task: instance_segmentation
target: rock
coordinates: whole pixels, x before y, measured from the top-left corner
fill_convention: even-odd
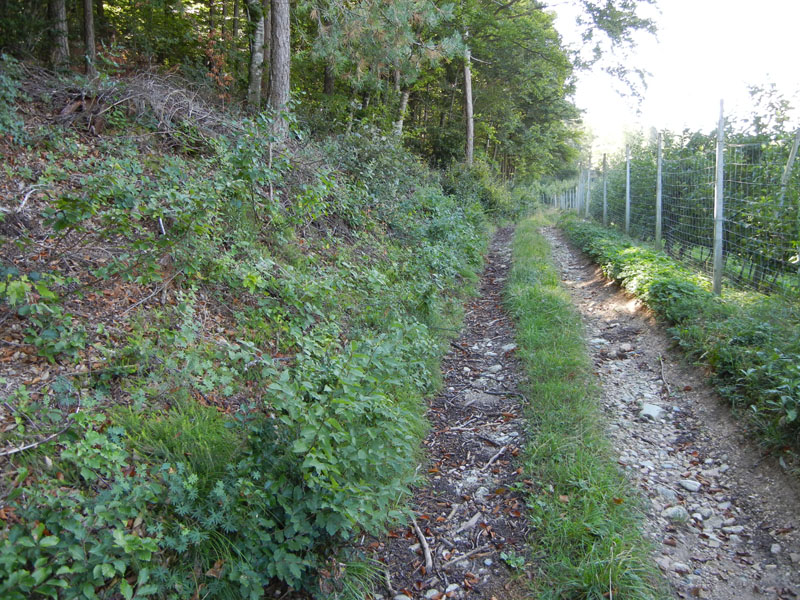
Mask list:
[[[505,353],[511,352],[517,349],[517,345],[512,343],[501,346],[501,350],[504,354]]]
[[[648,403],[644,403],[642,406],[639,414],[640,418],[648,418],[654,420],[659,420],[662,416],[664,412],[662,408],[657,405]]]
[[[731,508],[732,505],[730,501],[723,501],[718,504],[718,509],[721,511],[725,511]]]
[[[394,596],[393,600],[412,600],[412,599],[404,594],[399,594],[395,596]]]
[[[608,341],[602,338],[594,338],[590,340],[589,341],[589,345],[597,347],[599,346],[603,346],[608,345]]]
[[[736,526],[725,526],[721,529],[725,532],[731,534],[737,534],[741,533],[744,529],[744,527],[740,525]]]
[[[699,511],[703,518],[706,519],[710,518],[713,514],[713,510],[707,507],[703,507],[698,510]]]
[[[441,594],[438,589],[432,588],[428,590],[425,593],[424,597],[429,600],[431,600],[435,598],[438,598]]]
[[[673,490],[669,488],[660,485],[656,486],[656,490],[657,494],[666,500],[671,501],[677,501],[677,493]]]
[[[687,479],[679,481],[679,485],[688,491],[695,492],[699,491],[702,486],[700,482],[694,480]]]
[[[781,545],[777,543],[775,543],[770,546],[770,550],[771,554],[776,555],[780,553],[782,549]]]
[[[668,508],[662,512],[662,515],[668,519],[675,522],[685,522],[689,520],[689,513],[683,506],[677,505]]]
[[[721,528],[723,525],[723,519],[718,516],[714,516],[705,521],[704,526],[708,528],[717,529]]]
[[[625,342],[627,343],[622,343],[619,347],[619,351],[622,353],[628,353],[632,352],[634,348],[633,348],[632,344]]]
[[[492,559],[490,558],[488,558],[484,560],[484,564],[486,567],[490,567],[494,564]]]
[[[460,584],[452,583],[447,586],[446,591],[444,592],[448,594],[458,592],[461,588]]]
[[[493,365],[487,369],[487,372],[493,374],[500,372],[502,369],[502,365],[498,364],[494,364],[496,365]]]
[[[481,486],[475,491],[474,496],[474,500],[482,504],[486,503],[486,498],[490,492],[488,488],[484,486]]]
[[[684,563],[678,562],[672,563],[672,570],[678,573],[683,574],[689,573],[690,569],[689,566]]]
[[[790,553],[789,556],[792,562],[796,564],[800,563],[800,553]]]
[[[664,571],[669,571],[671,563],[668,557],[662,556],[655,559],[656,564]]]

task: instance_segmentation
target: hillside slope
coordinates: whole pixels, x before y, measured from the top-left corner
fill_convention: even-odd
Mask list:
[[[391,140],[367,130],[321,141],[305,140],[297,128],[286,145],[270,139],[270,116],[227,115],[170,79],[148,74],[99,82],[93,87],[16,67],[2,72],[5,100],[0,106],[0,150],[4,157],[0,181],[0,324],[0,380],[6,400],[0,406],[0,593],[3,598],[261,597],[268,589],[345,589],[349,578],[347,564],[360,560],[342,548],[361,531],[378,531],[401,513],[424,431],[420,399],[439,385],[438,361],[481,262],[488,232],[475,185],[445,193],[437,178]]]

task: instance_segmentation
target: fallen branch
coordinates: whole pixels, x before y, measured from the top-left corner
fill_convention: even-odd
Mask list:
[[[152,298],[165,289],[168,284],[177,276],[182,273],[182,271],[178,271],[170,277],[159,287],[153,292],[147,296],[141,299],[117,315],[119,317],[123,316],[148,300]],[[110,314],[106,316],[111,316]]]
[[[661,378],[665,388],[667,392],[668,398],[672,396],[672,394],[668,383],[665,377],[664,366],[664,361],[660,355],[659,358],[661,369]]]
[[[417,524],[416,520],[412,520],[413,527],[423,549],[425,559],[425,563],[426,573],[430,573],[433,568],[433,562],[431,553],[430,548],[426,539],[423,533]]]
[[[468,558],[490,547],[492,544],[483,544],[485,545],[476,548],[460,556],[450,560],[445,563],[441,566],[441,569],[445,569],[450,566]]]
[[[494,456],[492,456],[489,460],[480,470],[483,471],[490,467],[508,448],[508,445],[504,445]]]

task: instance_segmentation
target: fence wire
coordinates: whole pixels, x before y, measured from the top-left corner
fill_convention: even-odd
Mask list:
[[[728,284],[797,299],[800,295],[800,165],[795,164],[793,156],[800,136],[786,136],[780,139],[769,139],[752,143],[726,143],[724,155],[723,195],[724,209],[723,238],[723,276]],[[713,138],[670,140],[663,151],[662,170],[662,248],[668,255],[713,275],[714,209],[716,159]],[[626,192],[630,192],[630,210],[627,231],[634,238],[649,241],[655,238],[657,168],[656,145],[643,143],[631,149],[629,189],[627,183],[625,156],[621,154],[611,159],[605,175],[606,195],[606,225],[626,232]],[[579,197],[577,184],[561,193],[569,202],[559,202],[557,194],[546,196],[545,201],[566,210],[577,210],[602,224],[604,215],[603,196],[603,170],[591,171],[591,186],[581,186],[592,198],[587,212],[585,200]]]

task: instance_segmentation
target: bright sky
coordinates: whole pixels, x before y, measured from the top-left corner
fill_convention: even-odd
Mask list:
[[[717,126],[720,99],[725,100],[725,113],[743,116],[750,114],[752,105],[747,89],[749,84],[764,85],[772,82],[795,105],[800,104],[800,68],[797,55],[797,43],[800,36],[800,2],[792,0],[657,0],[660,13],[653,14],[659,29],[656,39],[649,35],[641,35],[628,63],[651,73],[638,116],[634,100],[623,98],[614,91],[614,79],[599,71],[580,74],[575,100],[578,107],[585,110],[584,120],[596,137],[592,154],[612,151],[624,145],[624,131],[653,128],[680,131],[687,128],[711,131]],[[579,42],[569,8],[556,6],[559,16],[557,25],[566,43]]]

